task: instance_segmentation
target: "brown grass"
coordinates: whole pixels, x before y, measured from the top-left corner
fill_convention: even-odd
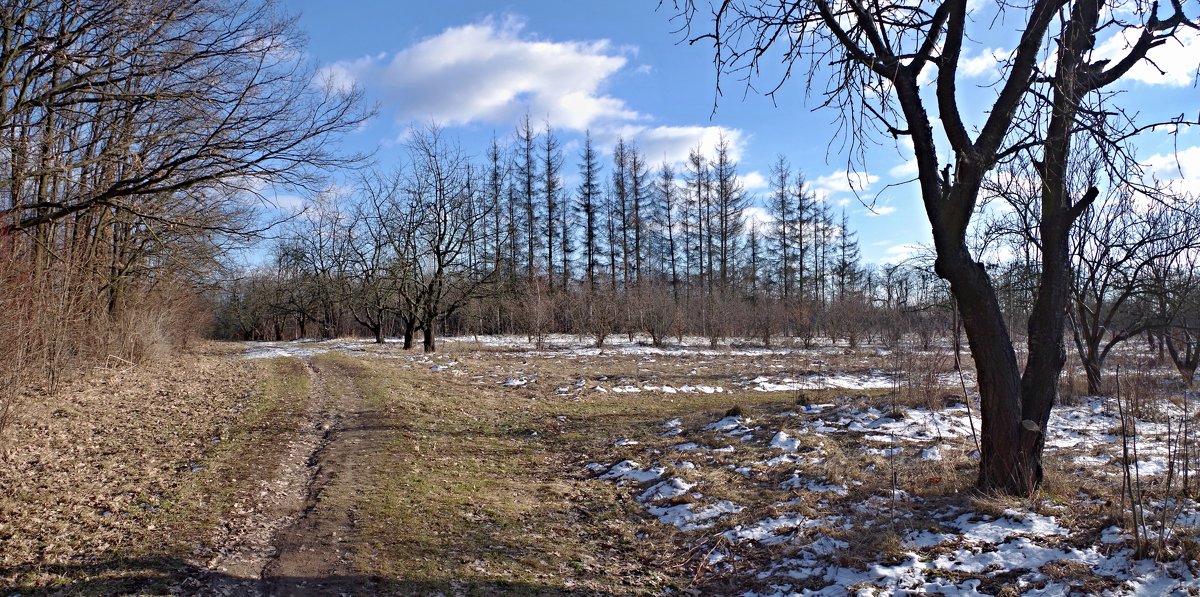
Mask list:
[[[1052,514],[1081,541],[1092,541],[1119,516],[1119,479],[1072,465],[1073,450],[1050,451],[1043,491],[1033,499],[1014,499],[973,492],[976,462],[967,455],[970,441],[940,443],[943,461],[916,460],[914,442],[903,457],[872,454],[859,433],[802,433],[806,421],[872,406],[884,412],[897,401],[891,391],[759,393],[733,383],[759,375],[819,373],[811,355],[578,355],[466,350],[454,345],[439,355],[404,354],[393,347],[316,358],[317,367],[336,369],[344,392],[357,392],[378,415],[380,442],[353,486],[331,485],[326,498],[356,513],[350,544],[355,572],[392,581],[400,593],[564,592],[650,594],[688,589],[717,594],[753,583],[747,568],[793,554],[821,533],[850,543],[830,558],[853,566],[905,557],[900,541],[908,531],[942,528],[928,513],[955,508],[998,516],[1011,507]],[[18,421],[23,438],[47,431],[58,440],[22,450],[0,469],[0,481],[16,488],[0,502],[0,540],[17,547],[0,555],[0,580],[21,593],[87,587],[116,592],[126,576],[171,578],[170,566],[193,566],[212,552],[213,528],[237,521],[237,503],[266,471],[303,408],[307,377],[296,359],[228,364],[229,345],[204,345],[205,354],[170,361],[163,370],[138,367],[98,371],[90,382],[45,403],[45,413]],[[728,499],[746,508],[721,524],[752,524],[767,517],[846,515],[856,526],[797,530],[787,545],[732,544],[718,534],[723,528],[686,533],[658,522],[634,499],[646,486],[595,480],[586,463],[608,465],[627,458],[641,463],[694,461],[698,468],[670,473],[695,484],[704,497],[681,496],[676,503]],[[944,362],[922,356],[927,377],[915,376],[906,408],[934,407],[946,390],[921,381],[943,371]],[[771,467],[762,462],[781,453],[765,446],[780,428],[799,440],[801,463]],[[749,442],[702,428],[734,410],[756,428]],[[598,392],[623,385],[721,385],[723,393]],[[1083,591],[1104,590],[1103,582],[1065,564],[1042,571]],[[848,495],[779,488],[795,472],[807,481],[844,484]],[[887,357],[863,352],[835,356],[863,370],[888,367]],[[734,445],[736,453],[670,451],[688,441],[711,446]],[[975,574],[994,592],[1012,591],[1012,577]],[[727,551],[743,558],[734,569],[709,564],[708,555]],[[835,404],[820,415],[798,412],[796,402]],[[1195,536],[1185,534],[1172,549],[1196,554]],[[683,434],[664,437],[664,421],[681,418]],[[521,388],[502,385],[510,376],[533,380]],[[918,500],[889,500],[894,487]],[[71,470],[78,459],[89,468]]]
[[[131,590],[162,590],[209,550],[216,522],[227,514],[237,497],[249,491],[257,474],[255,463],[272,460],[269,432],[283,397],[295,388],[283,388],[294,375],[277,363],[251,364],[195,353],[164,360],[159,366],[96,370],[89,376],[67,382],[60,392],[43,397],[14,421],[10,457],[0,465],[0,543],[0,588],[21,593],[63,591],[70,593],[109,594]],[[256,379],[267,380],[256,389]]]

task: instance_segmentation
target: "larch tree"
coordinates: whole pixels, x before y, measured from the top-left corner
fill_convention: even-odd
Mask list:
[[[630,247],[629,210],[630,197],[629,154],[627,145],[624,139],[619,137],[613,149],[613,167],[611,188],[612,192],[612,200],[609,205],[615,212],[612,219],[618,222],[617,226],[620,236],[620,242],[616,244],[614,237],[612,250],[620,252],[621,279],[624,288],[631,287],[632,260]]]
[[[635,287],[642,282],[642,266],[646,259],[648,220],[647,209],[651,187],[649,180],[650,176],[644,155],[635,143],[629,143],[626,148],[629,180],[628,189],[628,212],[626,216],[626,228],[632,232],[632,279]]]
[[[1066,357],[1063,335],[1070,292],[1070,230],[1100,192],[1094,186],[1077,195],[1068,191],[1068,174],[1076,135],[1093,135],[1116,154],[1128,149],[1122,141],[1139,130],[1134,113],[1120,110],[1116,95],[1103,92],[1144,61],[1152,48],[1167,42],[1185,26],[1196,27],[1178,0],[1165,7],[1156,2],[1108,4],[1102,0],[1033,0],[1023,4],[1001,3],[995,19],[972,20],[968,1],[865,3],[860,0],[815,0],[811,2],[727,0],[712,8],[712,19],[703,18],[692,0],[676,0],[677,13],[688,31],[703,27],[690,41],[713,43],[717,73],[751,77],[767,57],[782,53],[787,77],[794,68],[829,81],[823,104],[838,109],[846,131],[859,143],[874,130],[911,142],[918,172],[916,182],[932,230],[936,273],[948,282],[960,310],[977,371],[982,413],[981,461],[976,485],[981,489],[1028,496],[1040,486],[1045,432]],[[999,163],[1019,159],[1035,162],[1041,188],[1037,227],[1042,256],[1037,295],[1029,320],[1027,362],[1021,369],[991,278],[967,245],[968,230],[979,203],[981,186]],[[965,102],[958,88],[964,46],[984,33],[975,26],[1000,34],[997,25],[1012,26],[1015,46],[1004,62],[990,100]],[[1098,38],[1126,33],[1131,42],[1115,60],[1096,56]],[[935,133],[931,110],[936,110],[940,131]]]
[[[522,219],[520,230],[525,242],[525,273],[527,281],[536,276],[538,267],[537,255],[539,251],[539,238],[538,224],[539,216],[537,190],[537,174],[538,168],[536,152],[537,134],[533,129],[529,116],[527,113],[516,129],[516,152],[515,179],[516,192],[520,205],[520,215]]]
[[[806,299],[807,270],[806,265],[808,255],[811,251],[811,245],[806,242],[805,229],[812,226],[812,207],[815,202],[815,197],[808,187],[803,173],[797,172],[793,178],[791,193],[796,202],[795,206],[794,219],[789,227],[794,237],[793,245],[796,257],[794,266],[797,285],[797,297],[800,303],[804,303]]]
[[[589,289],[596,290],[596,270],[599,265],[600,247],[602,197],[600,183],[600,166],[589,130],[585,134],[584,144],[580,154],[579,173],[580,182],[577,191],[577,210],[583,221],[583,229],[582,246],[586,281]]]
[[[848,290],[852,292],[856,289],[862,275],[860,267],[861,256],[856,233],[850,230],[848,217],[843,207],[840,223],[838,228],[837,255],[833,267],[833,273],[836,280],[837,300],[845,300]]]
[[[786,157],[780,153],[772,165],[769,176],[770,192],[767,201],[767,212],[771,217],[771,221],[765,234],[766,250],[774,272],[770,275],[771,285],[779,289],[780,296],[785,300],[790,300],[793,292],[795,247],[792,242],[795,237],[793,227],[796,220],[796,197],[791,188],[791,170]]]
[[[675,302],[679,302],[679,283],[677,229],[679,221],[679,191],[674,170],[670,164],[664,160],[659,169],[654,194],[656,199],[655,224],[660,236],[659,243],[662,264],[660,268],[666,275],[672,290],[672,295]]]
[[[714,219],[709,221],[716,225],[713,234],[715,241],[715,258],[720,291],[724,291],[729,289],[735,256],[739,250],[745,227],[744,211],[750,201],[738,176],[737,165],[731,158],[729,140],[722,135],[716,147],[716,155],[712,165],[713,175],[713,199]]]
[[[546,270],[547,281],[549,290],[553,291],[554,287],[555,271],[558,266],[555,257],[555,247],[559,244],[564,262],[564,277],[570,274],[565,268],[567,248],[565,244],[567,239],[565,227],[559,228],[563,223],[565,210],[561,213],[560,197],[562,190],[561,171],[563,159],[561,152],[561,144],[555,136],[549,121],[546,121],[542,141],[541,190],[545,206],[544,219]]]
[[[507,280],[515,277],[513,270],[515,259],[505,249],[512,239],[512,232],[505,227],[505,223],[506,205],[506,189],[508,185],[509,171],[505,162],[505,153],[494,134],[486,153],[487,163],[487,192],[488,200],[494,207],[490,224],[491,254],[493,266],[500,272],[502,267]]]
[[[685,201],[687,212],[684,225],[685,251],[688,275],[694,277],[692,284],[699,288],[705,289],[710,288],[710,275],[711,261],[706,268],[710,231],[710,201],[711,181],[709,163],[697,146],[690,150],[685,166],[685,180],[687,195]]]

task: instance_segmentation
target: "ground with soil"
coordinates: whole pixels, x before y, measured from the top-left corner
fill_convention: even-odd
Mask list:
[[[215,345],[168,362],[96,373],[44,401],[25,404],[0,467],[0,584],[4,593],[272,595],[413,594],[659,594],[672,592],[785,594],[798,588],[846,590],[826,578],[873,587],[856,569],[901,570],[905,558],[939,558],[966,550],[1003,552],[1016,542],[1036,540],[1019,526],[1055,529],[1042,552],[1069,545],[1084,550],[1104,536],[1111,553],[1127,540],[1120,532],[1109,453],[1078,437],[1054,442],[1046,495],[1034,501],[1000,501],[973,495],[970,417],[959,395],[971,378],[952,371],[948,354],[826,347],[809,350],[616,347],[544,350],[460,338],[432,356],[354,341],[243,346]],[[1097,575],[1052,561],[1027,574],[949,566],[944,583],[995,593],[1055,582],[1071,587],[1122,591],[1122,576]],[[976,523],[1010,529],[992,545],[972,538]],[[1154,465],[1155,424],[1145,422],[1146,467]]]

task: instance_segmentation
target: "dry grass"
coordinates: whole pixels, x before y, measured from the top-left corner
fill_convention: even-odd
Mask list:
[[[250,490],[258,464],[273,459],[270,430],[286,397],[294,391],[294,372],[270,363],[254,365],[197,353],[166,360],[157,366],[99,370],[86,378],[74,380],[21,413],[13,425],[14,438],[9,458],[0,465],[0,585],[6,592],[33,593],[61,591],[73,594],[114,594],[132,590],[158,592],[204,559],[218,521],[224,519],[239,496]],[[267,380],[256,388],[256,379]]]
[[[332,484],[322,498],[354,512],[353,536],[347,537],[356,575],[387,580],[384,587],[398,593],[563,593],[655,594],[689,589],[718,594],[755,587],[753,571],[796,552],[823,535],[846,543],[830,557],[849,567],[907,557],[900,540],[910,531],[946,529],[934,512],[972,512],[997,516],[1013,508],[1052,514],[1080,542],[1095,543],[1103,529],[1121,519],[1118,478],[1074,466],[1071,449],[1050,451],[1042,493],[1023,500],[976,494],[969,440],[912,442],[905,456],[885,455],[860,432],[826,434],[803,430],[816,419],[835,420],[866,408],[941,409],[948,359],[929,355],[911,356],[897,390],[760,392],[738,383],[758,376],[891,369],[897,356],[870,352],[735,355],[717,353],[580,355],[466,349],[457,344],[428,358],[387,347],[315,357],[315,366],[337,372],[336,395],[356,392],[375,414],[375,445],[354,484]],[[22,438],[45,432],[55,439],[27,447],[0,468],[0,483],[14,488],[0,500],[0,539],[5,541],[0,581],[21,593],[84,587],[103,594],[129,586],[165,586],[181,566],[190,571],[206,559],[222,525],[239,524],[238,504],[267,470],[304,407],[308,377],[297,359],[230,363],[222,353],[171,361],[164,369],[111,370],[47,403],[42,417],[21,418]],[[714,530],[685,533],[655,520],[635,498],[646,486],[595,480],[586,464],[610,465],[626,458],[643,463],[692,461],[695,469],[675,468],[670,473],[696,485],[704,501],[727,499],[745,508],[722,519],[735,526],[787,515],[817,521],[780,545],[734,544]],[[1112,588],[1085,571],[1065,564],[1047,567],[1042,574],[1085,592]],[[795,464],[771,467],[764,462],[782,453],[766,445],[781,428],[798,441]],[[721,385],[721,393],[612,392],[614,386]],[[746,441],[704,427],[734,410],[753,430]],[[843,485],[846,493],[780,487],[794,473],[807,482]],[[996,593],[1014,590],[1013,577],[981,573],[982,587]],[[736,448],[735,453],[671,450],[683,442]],[[1173,546],[1179,553],[1197,553],[1195,535],[1183,533]],[[919,460],[912,448],[939,446],[942,460]],[[713,565],[712,554],[737,554],[733,567]],[[680,435],[665,435],[664,421],[680,418]],[[830,404],[820,414],[797,409],[797,404]],[[1164,490],[1147,483],[1148,496],[1159,500]],[[205,345],[205,351],[235,351],[227,346]],[[528,382],[518,388],[503,385],[512,378]],[[675,503],[697,500],[687,493]]]

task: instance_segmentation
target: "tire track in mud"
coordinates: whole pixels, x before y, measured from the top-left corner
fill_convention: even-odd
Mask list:
[[[307,357],[303,362],[310,378],[309,400],[300,429],[290,440],[288,448],[272,479],[261,481],[256,503],[250,506],[248,522],[220,541],[229,546],[207,565],[212,572],[203,595],[301,595],[350,594],[367,590],[364,579],[353,576],[351,568],[351,542],[355,523],[353,510],[346,499],[329,499],[335,495],[351,495],[363,454],[371,450],[371,438],[363,435],[375,432],[374,419],[344,366],[317,364]]]

